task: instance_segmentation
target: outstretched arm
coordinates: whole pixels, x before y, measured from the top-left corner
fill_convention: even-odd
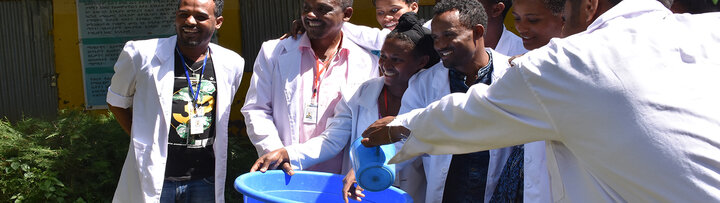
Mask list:
[[[371,52],[381,49],[387,35],[392,30],[386,29],[382,29],[373,28],[365,26],[351,24],[346,22],[343,26],[342,30],[345,37],[346,37],[361,47]]]
[[[382,140],[386,140],[389,126],[403,126],[398,128],[411,130],[411,135],[403,147],[390,162],[395,163],[426,153],[431,154],[459,154],[517,145],[534,141],[556,138],[554,124],[533,92],[525,81],[519,68],[511,68],[502,79],[498,81],[491,87],[483,85],[475,85],[465,94],[450,94],[422,109],[416,109],[408,113],[397,116],[391,123],[370,128],[363,133],[363,137],[367,137],[366,143],[382,144]],[[401,131],[391,131],[391,134],[399,134]]]

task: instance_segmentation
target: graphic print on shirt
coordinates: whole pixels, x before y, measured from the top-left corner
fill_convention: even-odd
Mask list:
[[[196,119],[200,119],[199,121],[202,126],[202,132],[207,131],[210,127],[213,121],[213,116],[209,113],[213,111],[215,100],[213,96],[216,91],[216,89],[211,77],[211,80],[204,79],[200,81],[200,89],[197,101],[197,113],[192,101],[194,94],[192,96],[188,87],[184,87],[178,90],[173,93],[173,103],[184,103],[183,110],[179,112],[174,111],[172,115],[173,120],[172,124],[178,135],[188,143],[177,143],[180,144],[187,144],[189,148],[200,148],[212,144],[212,141],[206,137],[202,136],[187,138],[190,133],[191,118]],[[199,74],[194,74],[191,80],[193,92],[197,90]],[[183,78],[176,78],[176,80],[185,80],[184,76]]]

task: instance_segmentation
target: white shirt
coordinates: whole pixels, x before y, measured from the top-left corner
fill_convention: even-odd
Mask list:
[[[155,39],[127,42],[114,67],[115,73],[112,78],[106,100],[110,105],[122,108],[132,108],[132,117],[131,140],[128,152],[117,188],[114,195],[113,202],[158,202],[161,194],[166,165],[168,138],[170,127],[174,81],[174,69],[175,65],[174,54],[176,41],[176,35],[168,38]],[[215,70],[217,88],[215,130],[215,142],[213,146],[215,157],[215,198],[217,202],[224,202],[227,154],[227,131],[231,105],[236,91],[240,85],[240,81],[242,77],[244,60],[234,52],[211,43],[210,52]]]
[[[399,161],[423,154],[463,153],[508,146],[546,139],[547,157],[554,202],[720,202],[720,137],[716,135],[720,130],[720,95],[715,94],[720,83],[716,76],[720,74],[720,26],[713,26],[720,23],[720,13],[696,15],[673,14],[655,0],[625,0],[603,14],[589,26],[587,31],[562,39],[552,39],[549,45],[529,52],[524,56],[515,60],[517,67],[510,68],[501,80],[490,86],[474,85],[467,94],[453,94],[422,109],[398,116],[392,125],[400,124],[414,131],[403,148],[390,162]]]
[[[380,96],[384,85],[384,77],[369,79],[356,90],[347,88],[342,92],[343,96],[339,103],[335,106],[335,116],[328,120],[328,128],[319,136],[311,139],[304,143],[289,146],[285,147],[290,158],[290,162],[294,169],[302,170],[327,160],[342,152],[344,157],[343,160],[343,170],[342,174],[346,174],[352,167],[349,155],[349,147],[356,139],[360,138],[363,131],[372,123],[379,119],[377,98]],[[404,162],[396,165],[396,179],[394,185],[405,191],[417,202],[424,202],[420,199],[425,197],[425,179],[422,166],[422,162],[418,159]],[[402,145],[397,144],[399,149]]]
[[[450,89],[448,72],[448,68],[444,67],[441,62],[428,69],[421,71],[413,76],[408,83],[408,87],[403,96],[400,114],[408,112],[413,109],[422,108],[446,95],[450,94]],[[426,202],[442,202],[445,183],[453,155],[423,155],[422,158],[427,181]],[[504,165],[512,151],[511,147],[506,148],[496,149],[489,150],[490,158],[489,157],[487,180],[485,190],[485,202],[489,202],[495,188],[502,172]],[[487,47],[486,50],[492,51],[493,61],[492,81],[495,82],[501,78],[509,66],[507,62],[508,57],[496,52]]]

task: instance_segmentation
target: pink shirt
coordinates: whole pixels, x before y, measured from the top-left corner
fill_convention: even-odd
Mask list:
[[[315,100],[317,107],[317,124],[304,122],[300,127],[299,143],[303,143],[312,138],[320,135],[326,129],[327,119],[334,116],[334,108],[341,98],[340,88],[347,84],[348,76],[348,58],[349,50],[342,47],[342,40],[337,54],[333,57],[328,66],[324,71],[319,74],[317,85],[317,94],[313,98],[313,85],[315,78],[317,67],[323,68],[322,63],[318,66],[315,54],[311,47],[311,43],[308,37],[304,35],[301,39],[299,48],[302,54],[301,58],[299,91],[301,92],[301,98],[302,103],[298,105],[300,115],[305,115],[306,106]],[[338,153],[340,154],[329,160],[308,168],[305,170],[328,172],[339,174],[342,168],[342,153]]]

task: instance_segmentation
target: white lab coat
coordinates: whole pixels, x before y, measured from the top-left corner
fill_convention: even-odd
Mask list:
[[[510,57],[523,54],[529,51],[525,49],[521,38],[510,31],[503,25],[503,31],[497,45],[494,49],[497,52]]]
[[[384,76],[366,81],[357,90],[348,88],[342,92],[343,98],[335,107],[335,116],[329,120],[327,129],[319,136],[311,139],[304,143],[295,145],[287,146],[286,149],[290,158],[290,162],[294,169],[302,170],[306,168],[322,162],[334,157],[339,153],[344,153],[343,166],[343,174],[346,174],[352,167],[348,151],[351,143],[358,139],[367,127],[379,119],[377,99],[381,92],[384,85]],[[415,202],[423,202],[425,195],[425,180],[421,159],[414,159],[396,165],[396,179],[394,185],[407,192],[411,195]],[[398,151],[402,143],[396,144]]]
[[[720,24],[720,13],[696,15],[674,14],[655,0],[624,0],[597,18],[584,32],[562,39],[552,39],[549,45],[532,51],[514,61],[518,65],[509,69],[503,78],[489,87],[482,85],[473,86],[467,94],[452,94],[428,106],[397,117],[390,125],[403,125],[414,131],[406,144],[391,161],[400,161],[426,153],[434,154],[459,153],[502,147],[546,139],[547,157],[554,202],[720,202],[720,139],[717,135],[720,130],[720,95],[715,94],[720,83],[716,76],[720,74],[720,26],[710,26]]]
[[[549,173],[546,162],[545,141],[538,141],[524,144],[524,163],[523,170],[524,174],[523,178],[524,182],[523,197],[523,202],[534,203],[541,203],[552,202],[552,195],[550,186]],[[503,26],[503,33],[495,50],[507,56],[513,56],[523,54],[527,52],[523,45],[521,38],[509,31]]]
[[[155,39],[127,42],[115,65],[115,70],[107,96],[107,101],[110,105],[123,108],[132,108],[132,118],[131,139],[128,152],[114,197],[112,202],[158,202],[161,194],[165,171],[168,141],[168,135],[170,128],[173,89],[174,85],[174,55],[176,40],[176,35],[168,38]],[[214,148],[215,160],[215,188],[216,202],[224,202],[227,150],[227,133],[230,110],[230,106],[243,74],[243,59],[234,52],[211,43],[210,52],[215,69],[217,85],[217,96],[215,125],[216,133]]]
[[[450,93],[448,70],[441,62],[432,67],[416,74],[410,79],[408,88],[403,96],[400,114],[405,113],[418,108],[422,108]],[[445,183],[453,155],[423,155],[422,158],[427,181],[426,196],[426,202],[442,202]],[[512,150],[511,146],[506,148],[496,149],[489,150],[490,155],[485,193],[485,202],[489,202],[491,196],[502,172],[504,165]],[[507,62],[508,57],[496,52],[489,48],[485,48],[492,51],[493,59],[493,66],[492,79],[493,83],[501,78],[509,66]]]
[[[300,36],[298,39],[272,40],[264,42],[254,64],[254,71],[246,97],[245,103],[241,111],[245,118],[248,136],[256,148],[259,156],[274,150],[299,143],[299,126],[303,124],[303,116],[298,114],[302,109],[302,103],[299,99],[300,95],[298,80],[300,73],[301,52],[299,48]],[[355,89],[366,80],[379,76],[377,58],[343,37],[342,48],[349,52],[348,62],[350,66],[347,71],[348,81],[345,81],[346,85],[341,88],[341,92],[348,88]]]

